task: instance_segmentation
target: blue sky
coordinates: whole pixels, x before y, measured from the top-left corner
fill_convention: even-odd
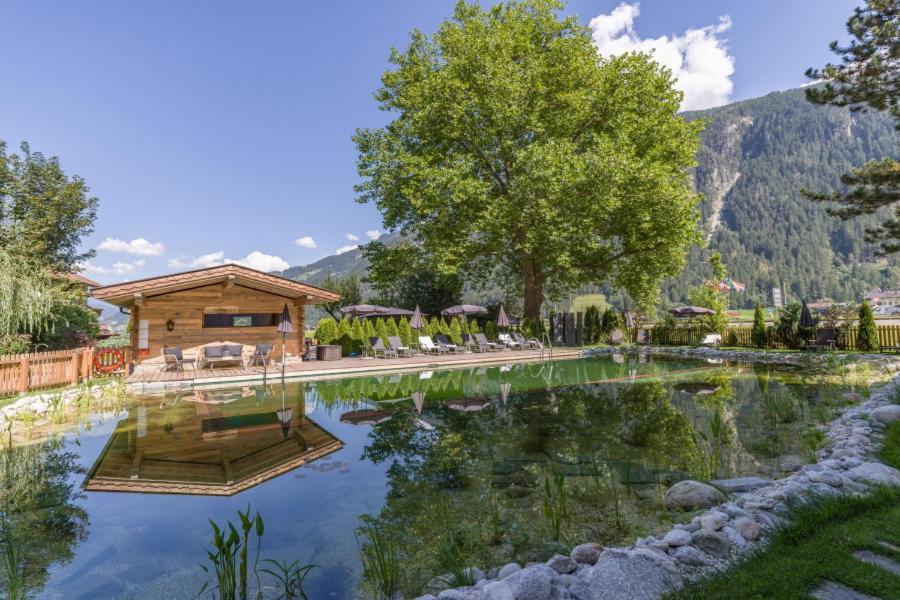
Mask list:
[[[257,3],[233,1],[83,2],[22,1],[5,3],[0,22],[0,136],[13,150],[25,139],[38,151],[59,156],[66,172],[84,177],[100,200],[99,218],[88,245],[99,250],[87,273],[105,283],[233,260],[264,268],[307,263],[369,238],[382,227],[375,207],[354,202],[356,152],[350,137],[355,128],[380,126],[388,120],[372,99],[391,46],[405,47],[411,28],[431,32],[453,10],[453,0],[361,0],[321,3],[286,1]],[[683,85],[693,107],[749,98],[804,84],[803,70],[830,60],[829,41],[844,38],[844,25],[857,2],[841,0],[646,1],[621,6],[618,1],[584,0],[570,2],[565,11],[592,25],[598,46],[610,52],[652,46],[669,60],[684,60]]]

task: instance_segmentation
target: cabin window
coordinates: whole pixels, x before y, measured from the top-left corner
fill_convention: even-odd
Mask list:
[[[278,322],[279,314],[274,313],[214,314],[204,314],[203,319],[203,328],[255,327],[269,327],[276,326]]]

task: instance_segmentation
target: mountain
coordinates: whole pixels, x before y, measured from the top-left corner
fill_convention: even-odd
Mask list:
[[[852,113],[845,109],[807,103],[802,89],[797,89],[684,115],[690,119],[702,118],[707,122],[694,175],[695,188],[704,196],[701,209],[709,250],[692,249],[685,272],[663,285],[663,296],[673,302],[685,299],[688,287],[702,282],[709,274],[702,261],[713,249],[720,252],[733,278],[748,285],[745,292],[734,295],[736,304],[749,306],[755,297],[771,302],[771,288],[783,282],[789,296],[798,299],[858,300],[873,287],[896,287],[900,282],[897,257],[885,259],[875,256],[876,246],[864,242],[864,230],[879,220],[874,216],[843,222],[828,215],[825,207],[800,195],[800,188],[821,191],[837,188],[840,175],[868,161],[896,153],[900,140],[892,120],[882,112]]]
[[[662,284],[662,299],[672,303],[685,301],[689,287],[700,284],[711,275],[705,262],[712,250],[720,251],[732,277],[747,285],[747,290],[734,296],[734,305],[751,306],[755,298],[771,303],[771,288],[783,283],[790,298],[857,300],[873,287],[900,287],[900,257],[881,258],[875,255],[876,246],[864,242],[864,229],[878,220],[872,216],[844,222],[829,216],[823,206],[803,198],[799,189],[828,190],[838,186],[840,174],[869,160],[896,153],[900,139],[891,119],[879,112],[855,113],[833,107],[814,105],[806,101],[800,88],[707,110],[685,113],[685,118],[706,120],[693,185],[702,195],[701,214],[708,245],[706,249],[692,248],[683,274]],[[328,273],[339,276],[355,272],[364,277],[367,266],[358,249],[302,266],[289,268],[284,275],[318,284]],[[592,290],[598,289],[614,300],[622,296],[604,286],[587,286]],[[399,238],[395,233],[382,239],[388,243]]]

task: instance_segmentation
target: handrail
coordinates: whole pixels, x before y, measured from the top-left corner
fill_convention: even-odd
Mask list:
[[[545,348],[548,352],[550,361],[553,359],[553,347],[551,338],[547,332],[543,332],[540,342],[541,342],[541,361],[544,361],[544,356]]]

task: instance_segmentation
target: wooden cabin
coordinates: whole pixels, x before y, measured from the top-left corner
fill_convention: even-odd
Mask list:
[[[276,329],[284,306],[288,305],[294,330],[286,338],[286,350],[289,356],[304,352],[304,322],[306,305],[340,300],[339,294],[314,286],[234,264],[220,266],[98,287],[92,290],[93,297],[118,306],[130,313],[132,355],[136,364],[162,362],[162,348],[179,347],[187,357],[197,356],[204,345],[221,342],[243,344],[246,353],[252,352],[257,343],[275,343],[274,358],[281,358],[281,335]]]

